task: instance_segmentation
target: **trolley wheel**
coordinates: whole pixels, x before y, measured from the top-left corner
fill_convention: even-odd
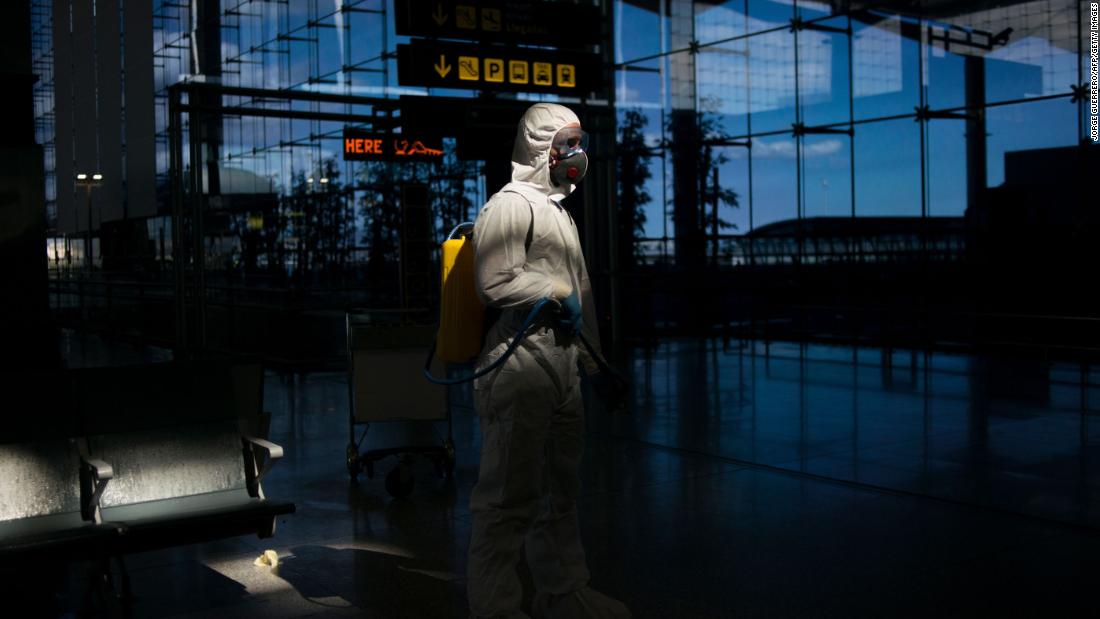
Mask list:
[[[448,439],[444,443],[444,449],[443,468],[447,476],[452,476],[456,466],[456,450],[453,441]]]
[[[360,468],[359,456],[357,448],[354,443],[349,443],[346,452],[346,464],[348,473],[351,479],[353,480],[357,479]]]
[[[415,479],[411,467],[404,462],[400,462],[386,475],[385,486],[388,493],[395,498],[403,498],[411,494],[415,484]]]

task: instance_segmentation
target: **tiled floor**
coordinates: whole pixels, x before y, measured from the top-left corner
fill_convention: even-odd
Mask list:
[[[582,528],[595,587],[628,602],[637,617],[1098,616],[1095,590],[1100,539],[1100,439],[1100,370],[1055,364],[1044,370],[1036,362],[983,361],[961,357],[800,346],[672,341],[648,352],[636,350],[623,364],[634,378],[632,415],[612,417],[592,409],[583,475]],[[315,374],[293,377],[268,375],[265,407],[274,413],[271,438],[288,449],[264,485],[269,496],[295,500],[299,512],[281,520],[274,539],[241,538],[130,558],[138,617],[205,616],[298,617],[302,616],[465,617],[465,554],[470,528],[468,497],[477,475],[477,424],[468,408],[454,412],[458,462],[453,484],[436,479],[427,463],[417,469],[417,487],[409,499],[393,500],[384,491],[385,464],[375,479],[350,483],[345,468],[347,389],[343,374]],[[278,550],[283,563],[276,569],[255,566],[252,561],[266,548]],[[376,427],[365,446],[386,445],[388,428]]]

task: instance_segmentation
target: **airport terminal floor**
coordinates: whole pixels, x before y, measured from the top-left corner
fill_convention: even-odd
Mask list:
[[[594,587],[627,602],[637,617],[1095,616],[1095,557],[1100,555],[1100,475],[1100,371],[1074,365],[992,362],[965,356],[775,343],[674,340],[632,351],[625,363],[633,380],[632,415],[612,417],[590,409],[580,517]],[[242,538],[133,556],[127,560],[136,596],[136,617],[465,617],[465,554],[470,534],[469,493],[477,477],[478,426],[470,408],[454,407],[458,463],[452,484],[437,478],[428,462],[416,466],[417,487],[407,499],[392,499],[384,489],[385,460],[374,479],[349,483],[344,461],[347,438],[347,388],[344,373],[279,374],[268,372],[264,407],[273,413],[270,438],[286,447],[286,456],[264,483],[268,495],[295,501],[298,513],[281,518],[273,539]],[[65,344],[72,365],[157,359],[157,354],[124,347],[110,354],[77,337]],[[281,559],[277,569],[252,564],[264,549],[276,549]],[[374,426],[364,447],[385,446],[387,430]]]

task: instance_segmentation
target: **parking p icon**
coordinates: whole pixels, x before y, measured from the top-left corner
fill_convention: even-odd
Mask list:
[[[501,59],[487,58],[484,61],[484,80],[488,82],[504,82],[504,61]]]

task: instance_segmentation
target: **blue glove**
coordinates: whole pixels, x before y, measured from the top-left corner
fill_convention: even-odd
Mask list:
[[[563,328],[569,329],[574,333],[579,332],[583,326],[583,319],[579,299],[575,289],[569,296],[560,301],[560,308],[559,325]]]

